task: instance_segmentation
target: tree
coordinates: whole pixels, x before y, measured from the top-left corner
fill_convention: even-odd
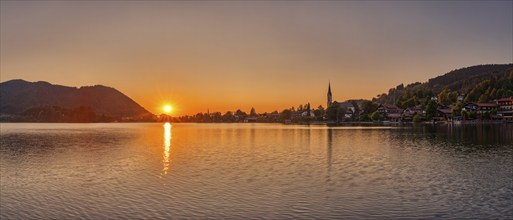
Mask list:
[[[419,114],[415,114],[413,118],[413,122],[417,123],[421,121],[421,116]]]
[[[239,109],[238,109],[235,114],[235,115],[240,116],[246,116],[247,114],[241,110]]]
[[[436,116],[437,112],[437,108],[438,106],[436,101],[432,100],[430,100],[427,105],[426,108],[426,118],[429,120],[431,120]]]
[[[327,112],[327,116],[328,120],[332,121],[336,121],[337,119],[338,110],[339,106],[337,105],[332,105],[328,107],[326,111]]]
[[[370,101],[367,101],[367,100],[360,103],[360,108],[363,112],[363,114],[370,114],[376,111],[379,106],[380,105],[374,102]]]
[[[233,122],[235,121],[235,117],[231,111],[227,111],[222,117],[222,121],[225,122]]]
[[[463,119],[463,120],[467,120],[468,118],[468,112],[464,110],[461,111],[461,115]]]
[[[444,90],[438,94],[438,103],[441,105],[446,105],[450,104],[449,96],[449,92],[448,90]]]
[[[337,108],[337,122],[345,120],[345,115],[347,111],[347,109],[345,108],[339,108],[341,107]]]
[[[252,116],[256,116],[257,114],[254,108],[252,107],[250,111],[250,115]]]
[[[452,111],[452,116],[453,118],[459,116],[461,116],[461,113],[463,105],[459,100],[453,108]]]
[[[212,115],[212,120],[215,122],[222,122],[223,117],[222,116],[221,112],[214,112]]]
[[[324,109],[322,105],[319,105],[315,111],[314,109],[314,113],[316,117],[321,118],[326,114],[326,110]]]
[[[382,118],[381,114],[378,112],[376,111],[371,114],[371,119],[375,121],[381,120]]]
[[[484,103],[488,102],[488,95],[484,94],[483,94],[479,97],[478,102],[480,103]]]
[[[458,92],[454,91],[452,93],[451,91],[448,95],[449,104],[451,103],[455,103],[457,101],[457,97],[459,96]]]
[[[483,114],[483,119],[488,119],[486,120],[491,119],[491,112],[489,111],[485,111]]]
[[[247,113],[244,112],[239,109],[238,109],[235,114],[236,117],[237,115],[237,120],[240,121],[244,120],[246,118],[247,114]]]
[[[411,97],[413,98],[410,98],[404,101],[402,101],[400,107],[402,108],[406,108],[415,106],[416,102],[416,98],[415,97]]]
[[[288,109],[283,110],[280,114],[280,116],[279,116],[281,120],[290,120],[292,115],[292,111]]]
[[[476,114],[477,116],[476,112],[470,112],[468,115],[469,118],[472,119],[476,119]]]

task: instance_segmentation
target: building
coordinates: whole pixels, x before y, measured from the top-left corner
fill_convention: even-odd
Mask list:
[[[351,118],[354,116],[352,115],[358,114],[357,109],[357,108],[352,102],[348,101],[340,103],[339,104],[339,108],[344,108],[346,109],[345,118]]]
[[[315,117],[315,115],[314,110],[310,110],[310,111],[307,110],[301,113],[301,117]]]
[[[417,105],[417,106],[407,108],[403,111],[402,116],[403,120],[410,121],[412,121],[414,116],[417,115],[424,117],[425,115],[425,111],[423,110],[421,105]]]
[[[332,103],[332,94],[330,85],[330,81],[329,83],[327,97],[327,106],[326,108],[330,107]]]
[[[476,112],[478,109],[478,107],[476,103],[469,103],[465,104],[462,108],[462,110],[469,113],[472,112]]]
[[[328,86],[327,99],[327,108],[332,107],[337,107],[340,109],[346,109],[346,111],[344,117],[345,118],[351,118],[354,116],[358,116],[359,114],[359,110],[357,104],[354,102],[349,100],[341,103],[339,103],[335,101],[333,101],[330,82]]]
[[[395,105],[389,104],[382,104],[378,107],[377,112],[383,116],[387,119],[393,121],[399,121],[401,118],[403,111],[402,109]]]
[[[445,119],[446,120],[451,119],[452,117],[452,107],[446,107],[442,106],[437,108],[437,116],[439,120]]]
[[[491,112],[493,110],[497,110],[498,106],[497,104],[493,103],[477,103],[477,112],[478,114],[482,114],[486,112]]]
[[[505,98],[497,100],[496,103],[498,107],[497,110],[497,115],[499,119],[508,120],[513,120],[513,98],[511,97],[507,98]]]

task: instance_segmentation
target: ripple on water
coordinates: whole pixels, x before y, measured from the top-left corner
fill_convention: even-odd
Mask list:
[[[353,219],[438,218],[507,219],[513,217],[513,158],[512,135],[500,135],[504,128],[486,128],[488,132],[500,132],[490,138],[477,127],[460,130],[456,128],[414,129],[337,128],[271,125],[208,125],[182,124],[172,125],[168,164],[164,163],[164,131],[161,124],[114,124],[90,126],[82,125],[39,125],[34,128],[2,125],[0,157],[0,219],[99,219],[116,218],[153,219],[185,218],[200,219],[233,219],[252,218],[275,219]],[[167,172],[163,172],[163,166],[169,166]]]

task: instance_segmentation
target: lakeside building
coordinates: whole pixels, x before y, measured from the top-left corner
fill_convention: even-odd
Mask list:
[[[385,118],[391,121],[400,121],[402,117],[403,109],[402,109],[395,105],[391,104],[382,104],[378,107],[377,112],[380,114]]]
[[[495,120],[513,120],[513,97],[512,97],[495,100],[495,103],[476,103],[472,102],[464,104],[461,109],[468,114],[460,116],[458,110],[455,111],[456,106],[452,105],[439,105],[436,109],[436,114],[432,116],[434,120],[438,121],[445,120],[449,121],[454,120],[472,120],[477,119],[482,120],[486,120],[490,119]],[[404,110],[396,105],[392,104],[380,104],[376,111],[383,119],[391,121],[413,121],[413,117],[417,115],[425,119],[426,117],[426,110],[420,105],[409,107]],[[358,118],[362,112],[360,112],[357,101],[347,101],[340,103],[333,101],[333,98],[331,88],[331,83],[328,84],[327,99],[327,107],[332,107],[344,108],[346,111],[344,115],[345,119],[353,119]],[[460,102],[464,100],[464,95],[460,94],[456,99]],[[307,112],[303,112],[303,114],[297,116],[303,117],[311,115]],[[438,97],[434,96],[429,99],[438,102]],[[458,114],[454,115],[456,111]],[[324,117],[326,120],[326,115]]]
[[[344,117],[347,119],[349,119],[359,115],[360,114],[359,109],[356,103],[350,100],[341,103],[334,101],[333,100],[330,82],[328,86],[327,99],[327,108],[331,107],[335,107],[336,104],[338,108],[342,109],[342,108],[346,109],[346,111]]]
[[[331,90],[330,81],[329,83],[327,95],[327,107],[325,108],[329,108],[332,104],[333,103],[332,98],[332,94]]]
[[[412,121],[415,116],[415,115],[419,115],[421,117],[425,117],[425,112],[422,107],[421,105],[415,105],[417,106],[407,108],[403,111],[402,116],[402,120],[405,121]]]
[[[507,120],[513,120],[513,97],[508,97],[510,98],[505,98],[497,100],[496,103],[498,107],[497,111],[497,115],[500,119]]]
[[[450,106],[442,106],[437,108],[437,116],[439,120],[443,119],[448,120],[452,118],[452,107]]]
[[[477,111],[478,107],[476,103],[466,103],[462,108],[463,111],[467,112],[471,113],[469,112],[473,112]]]

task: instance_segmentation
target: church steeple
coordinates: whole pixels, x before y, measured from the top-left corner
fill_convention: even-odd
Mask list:
[[[330,81],[329,83],[327,97],[327,106],[326,108],[330,107],[332,103],[332,94],[330,85]]]

